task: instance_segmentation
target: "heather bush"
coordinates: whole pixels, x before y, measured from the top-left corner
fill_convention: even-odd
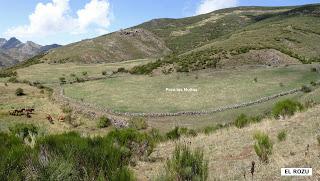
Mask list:
[[[300,103],[299,102],[287,99],[288,100],[284,100],[277,103],[276,104],[273,108],[272,111],[273,116],[276,118],[284,117],[289,116],[289,117],[293,115],[294,115],[295,112],[303,110],[303,105]]]
[[[256,141],[254,145],[254,149],[257,155],[262,162],[267,163],[268,163],[269,159],[269,156],[272,154],[273,144],[271,140],[268,135],[264,133],[259,132],[254,135],[255,142]]]
[[[285,130],[282,131],[277,134],[278,141],[280,141],[281,142],[286,140],[287,136],[287,134]]]
[[[98,124],[98,128],[105,128],[110,126],[111,124],[111,120],[108,118],[104,116],[100,117]]]
[[[147,121],[145,118],[141,117],[135,117],[129,120],[129,127],[135,129],[140,130],[147,129],[148,126]]]
[[[171,181],[193,181],[191,180],[203,181],[207,180],[208,176],[208,163],[209,162],[204,159],[203,151],[199,149],[193,151],[185,145],[183,146],[176,146],[175,150],[171,159],[167,160],[165,167],[165,173],[158,178],[158,180]]]
[[[108,180],[113,181],[124,180],[128,181],[135,180],[133,174],[128,167],[129,163],[134,157],[138,157],[150,154],[154,146],[152,139],[148,135],[132,129],[127,129],[111,131],[109,134],[103,137],[82,137],[77,133],[73,132],[57,135],[50,135],[39,137],[34,147],[32,148],[25,144],[20,136],[15,136],[14,132],[19,132],[26,133],[25,127],[28,133],[34,129],[32,126],[27,125],[21,126],[15,126],[11,134],[0,133],[0,180],[83,180]]]

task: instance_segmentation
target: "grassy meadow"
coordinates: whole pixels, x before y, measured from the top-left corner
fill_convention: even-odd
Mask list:
[[[206,71],[189,74],[175,74],[156,76],[152,77],[148,76],[128,76],[69,85],[64,85],[65,93],[69,97],[91,103],[117,111],[124,112],[173,112],[184,111],[207,110],[214,109],[222,106],[231,105],[258,99],[262,97],[276,94],[285,91],[300,87],[303,85],[309,85],[311,81],[318,81],[320,77],[320,73],[312,72],[311,69],[314,65],[293,65],[293,66],[273,68],[260,68],[245,70]],[[199,90],[196,92],[168,92],[165,88],[193,88]]]
[[[106,71],[107,74],[111,74],[113,70],[114,71],[121,67],[128,69],[135,66],[147,63],[153,60],[150,59],[142,59],[138,60],[134,60],[115,63],[90,64],[77,64],[73,63],[59,64],[45,64],[47,63],[32,65],[32,66],[20,69],[17,70],[18,74],[18,78],[22,80],[34,81],[38,81],[44,84],[50,84],[59,83],[59,78],[64,77],[68,80],[74,79],[75,76],[79,77],[83,77],[83,72],[87,72],[87,77],[102,77],[102,71]]]

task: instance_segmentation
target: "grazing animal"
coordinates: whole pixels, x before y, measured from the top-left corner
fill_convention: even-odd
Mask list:
[[[65,121],[65,116],[64,115],[60,115],[58,118],[58,121],[63,122]]]
[[[51,123],[49,124],[54,124],[54,121],[51,115],[48,114],[46,118],[47,118],[47,120]]]

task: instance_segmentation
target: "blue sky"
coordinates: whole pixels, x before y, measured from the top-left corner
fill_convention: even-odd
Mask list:
[[[275,6],[296,5],[314,3],[319,3],[319,0],[247,0],[154,0],[9,0],[0,0],[0,37],[8,38],[14,36],[24,41],[30,40],[43,45],[55,43],[66,44],[83,39],[95,37],[103,34],[136,25],[143,22],[156,18],[180,18],[204,13],[223,8],[235,6],[247,6],[251,5],[260,6]]]

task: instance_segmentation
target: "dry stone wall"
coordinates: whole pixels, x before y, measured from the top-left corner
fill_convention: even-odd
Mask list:
[[[76,100],[75,100],[64,95],[64,91],[63,88],[60,88],[59,94],[55,97],[59,100],[65,104],[69,104],[74,106],[74,109],[94,117],[97,117],[97,115],[111,114],[112,115],[121,116],[134,117],[132,116],[147,117],[165,117],[170,116],[193,115],[200,115],[211,114],[225,111],[229,110],[242,108],[263,103],[280,97],[288,95],[297,93],[297,92],[301,91],[301,88],[297,89],[294,89],[276,94],[271,96],[263,97],[257,100],[246,102],[238,104],[230,105],[211,110],[191,111],[184,111],[173,113],[143,113],[121,112],[117,112],[110,109],[104,108],[100,106]],[[121,126],[127,125],[127,123],[123,123],[123,119],[120,123],[116,123],[114,124],[119,124]]]

